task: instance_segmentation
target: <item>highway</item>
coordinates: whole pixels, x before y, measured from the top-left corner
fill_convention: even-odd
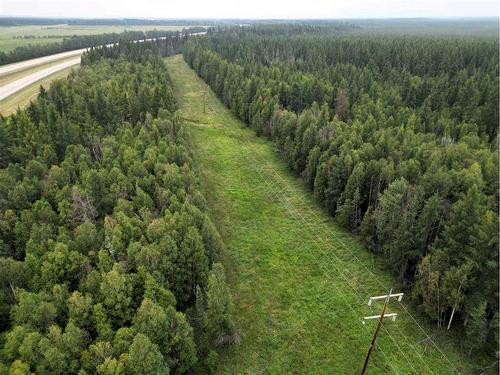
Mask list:
[[[16,63],[0,66],[0,77],[18,72],[41,65],[75,56],[75,58],[49,67],[35,72],[0,87],[0,101],[30,85],[50,75],[69,67],[80,63],[82,53],[88,50],[88,48],[75,50],[23,61]],[[191,33],[190,36],[202,35],[206,34],[206,32],[202,32],[198,33]],[[149,41],[156,39],[166,39],[166,37],[160,37],[158,38],[145,39]],[[107,48],[115,44],[106,44]],[[146,40],[139,40],[133,42],[143,42]]]
[[[0,77],[34,67],[40,65],[60,60],[73,56],[79,56],[88,49],[79,49],[42,57],[23,61],[6,65],[0,66]]]
[[[17,80],[0,87],[0,101],[15,93],[25,87],[29,86],[45,77],[46,77],[68,67],[79,64],[81,60],[81,56],[64,62],[33,73],[23,77]]]

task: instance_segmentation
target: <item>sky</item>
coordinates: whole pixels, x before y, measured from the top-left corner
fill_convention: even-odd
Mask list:
[[[499,0],[493,0],[246,0],[242,1],[234,0],[0,0],[0,15],[48,17],[94,18],[241,18],[265,18],[295,19],[308,18],[312,19],[367,18],[466,17],[499,16]]]

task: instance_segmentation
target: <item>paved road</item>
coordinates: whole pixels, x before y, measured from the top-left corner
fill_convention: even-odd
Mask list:
[[[20,90],[50,75],[66,68],[80,63],[82,53],[86,51],[87,47],[83,49],[75,50],[29,60],[2,66],[0,66],[0,76],[11,74],[20,71],[40,65],[67,58],[73,56],[79,56],[74,59],[43,69],[0,87],[0,101]],[[201,32],[197,33],[191,33],[190,36],[202,35],[206,34],[206,32]],[[166,39],[166,37],[160,37],[154,39]],[[146,41],[150,41],[154,38],[146,39]],[[144,40],[133,41],[136,42],[143,42]],[[114,44],[107,44],[108,47]]]
[[[6,75],[10,74],[27,69],[40,65],[60,60],[73,56],[79,56],[88,49],[81,49],[77,50],[74,50],[43,57],[28,60],[10,64],[2,66],[0,66],[0,77]]]
[[[40,80],[45,77],[57,72],[68,67],[79,64],[81,60],[80,56],[76,58],[66,61],[60,64],[54,65],[23,77],[17,80],[3,86],[0,86],[0,101],[4,99],[25,87],[26,87]]]

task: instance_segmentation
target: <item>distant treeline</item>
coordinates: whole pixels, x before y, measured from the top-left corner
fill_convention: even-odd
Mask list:
[[[305,34],[311,35],[316,34],[322,34],[346,32],[360,29],[359,26],[350,23],[342,22],[334,22],[336,23],[317,24],[313,23],[309,24],[291,24],[284,27],[276,23],[257,24],[223,25],[215,26],[208,28],[208,33],[223,33],[226,35],[241,36],[245,36],[250,34],[255,35],[276,35],[278,32],[280,35],[287,36]]]
[[[214,24],[214,20],[173,20],[175,19],[167,20],[135,19],[89,19],[67,18],[58,18],[8,17],[0,17],[0,26],[15,26],[38,25],[61,25],[63,24],[72,25],[107,26],[136,26],[140,25],[163,26],[173,26],[210,25]]]
[[[0,65],[12,63],[68,51],[95,46],[100,46],[117,42],[122,41],[140,40],[149,38],[168,37],[175,37],[180,33],[176,31],[153,30],[149,31],[125,31],[121,33],[108,33],[95,35],[75,36],[65,39],[61,42],[44,45],[36,45],[20,46],[9,52],[0,52]],[[189,32],[198,32],[206,30],[201,27],[189,29]]]
[[[119,19],[89,19],[67,18],[35,18],[13,17],[0,17],[0,26],[48,25],[77,25],[100,26],[140,26],[144,25],[157,26],[202,26],[225,25],[256,24],[295,24],[320,25],[345,23],[344,21],[327,19],[296,20],[270,19],[266,20],[244,19],[149,19],[133,19],[129,18]]]
[[[267,27],[263,29],[235,28],[187,42],[184,58],[212,88],[227,106],[260,135],[271,138],[290,169],[305,181],[325,209],[336,218],[338,224],[358,235],[369,249],[383,258],[399,283],[412,297],[412,302],[441,328],[450,325],[463,333],[464,350],[496,352],[498,345],[498,244],[498,193],[498,40],[474,38],[361,35],[356,33],[323,34],[298,32],[298,27]]]

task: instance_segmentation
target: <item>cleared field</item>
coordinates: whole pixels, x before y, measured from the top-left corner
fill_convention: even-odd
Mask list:
[[[45,25],[32,25],[28,26],[0,26],[0,51],[8,52],[18,46],[23,46],[31,44],[38,44],[36,45],[55,43],[60,41],[66,37],[70,37],[74,35],[87,35],[128,31],[162,30],[169,31],[180,30],[188,26],[159,26],[145,25],[123,26],[80,26],[58,25],[49,26]]]
[[[257,137],[230,113],[179,56],[167,59],[171,77],[182,115],[190,125],[193,147],[211,212],[226,245],[223,257],[235,302],[237,323],[242,335],[242,344],[220,351],[219,374],[359,374],[376,322],[362,323],[363,317],[380,313],[381,304],[367,306],[368,296],[384,294],[393,281],[381,263],[348,234],[337,227],[329,216],[321,210],[311,194],[296,177],[291,176],[283,162],[275,154],[272,143]],[[368,374],[440,374],[469,373],[474,364],[458,350],[458,341],[444,334],[436,339],[438,349],[431,345],[426,349],[419,342],[435,331],[405,303],[391,302],[389,312],[398,312],[398,320],[385,323],[369,366]]]
[[[8,116],[16,111],[18,107],[22,107],[28,105],[30,101],[34,100],[37,96],[41,85],[48,89],[53,81],[67,76],[72,69],[78,69],[78,66],[74,67],[70,67],[62,70],[58,72],[46,77],[39,81],[21,90],[1,101],[0,102],[0,114],[4,116]],[[26,72],[21,72],[22,74]],[[60,63],[61,61],[56,62]]]

